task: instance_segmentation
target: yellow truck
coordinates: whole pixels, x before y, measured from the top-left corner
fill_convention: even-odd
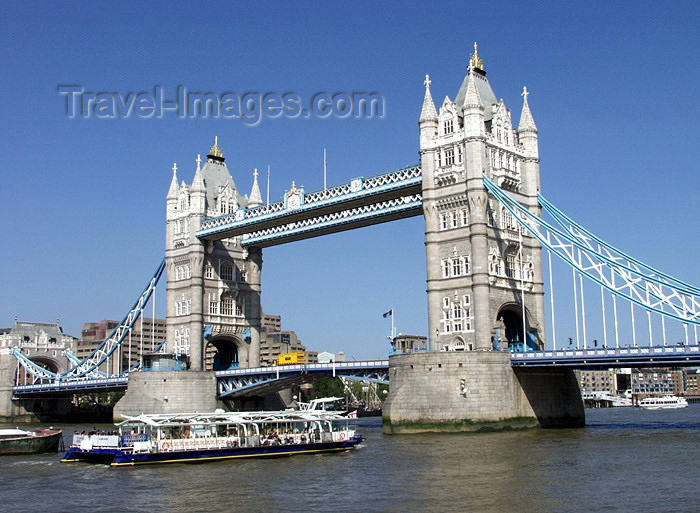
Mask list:
[[[305,358],[305,352],[297,352],[295,353],[284,353],[279,355],[276,361],[276,365],[283,365],[302,364],[306,363]]]

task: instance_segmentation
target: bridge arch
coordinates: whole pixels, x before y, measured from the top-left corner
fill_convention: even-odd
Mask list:
[[[522,350],[523,336],[523,311],[522,304],[515,302],[509,302],[502,305],[499,309],[496,317],[497,325],[497,336],[502,346],[506,344],[512,349]],[[528,319],[529,313],[526,307],[525,312],[525,329],[529,336],[530,331]]]
[[[240,350],[244,344],[236,337],[229,335],[218,335],[211,338],[206,345],[205,354],[205,370],[226,370],[238,368]]]

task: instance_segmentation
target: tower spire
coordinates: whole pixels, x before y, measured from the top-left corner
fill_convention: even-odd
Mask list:
[[[472,69],[477,69],[483,72],[484,71],[482,59],[479,58],[478,53],[478,46],[476,42],[474,42],[474,54],[470,55],[470,59],[469,68]]]
[[[463,106],[465,110],[469,108],[478,108],[483,111],[484,109],[479,92],[476,86],[475,78],[474,73],[474,68],[470,68],[468,76],[467,88]]]
[[[256,167],[253,174],[254,178],[252,189],[248,202],[248,207],[251,208],[262,206],[263,202],[261,194],[258,183],[258,171]]]
[[[218,145],[218,136],[215,136],[215,140],[214,145],[210,147],[210,151],[206,158],[211,160],[223,163],[225,159],[222,151]]]
[[[173,162],[173,169],[172,167],[173,174],[169,190],[166,199],[175,198],[177,197],[178,190],[179,190],[178,186],[177,169],[177,164]]]
[[[197,166],[192,185],[192,189],[198,191],[203,191],[205,188],[200,166],[201,162],[201,156],[202,155],[198,154],[196,162],[197,162]]]
[[[522,95],[524,100],[518,128],[518,132],[522,133],[525,132],[531,132],[536,134],[538,130],[536,126],[529,107],[528,98],[529,93],[526,87],[523,87],[523,91]]]
[[[424,80],[425,88],[425,95],[420,118],[419,123],[427,121],[438,121],[438,117],[436,109],[431,95],[430,88],[431,81],[429,75],[426,74],[425,81]]]

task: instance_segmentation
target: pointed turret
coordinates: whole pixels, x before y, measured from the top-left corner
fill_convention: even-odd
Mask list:
[[[470,69],[467,79],[467,85],[462,110],[465,134],[471,136],[485,134],[485,109],[481,99],[481,96],[477,88],[476,82],[477,78],[473,68]]]
[[[196,162],[197,162],[197,166],[195,174],[192,185],[192,191],[203,191],[205,187],[204,186],[204,182],[202,177],[201,168],[201,156],[202,155],[198,154]]]
[[[524,99],[523,106],[520,118],[518,129],[518,133],[530,132],[536,134],[538,131],[533,118],[529,107],[528,98],[529,93],[524,86],[522,95]]]
[[[438,117],[437,112],[431,95],[430,88],[431,80],[427,74],[424,82],[425,86],[425,93],[423,105],[420,118],[419,120],[419,124],[427,121],[431,121],[438,122]]]
[[[256,168],[254,171],[254,180],[250,196],[248,202],[248,207],[253,208],[264,205],[263,204],[262,198],[258,183],[258,172]]]
[[[192,212],[201,215],[205,214],[206,208],[206,200],[205,202],[206,192],[205,185],[201,169],[201,155],[198,154],[196,161],[197,165],[190,193],[190,208]]]
[[[173,174],[169,190],[166,199],[177,199],[178,187],[177,166],[175,162],[172,169]]]
[[[471,109],[478,109],[484,112],[484,107],[482,103],[480,95],[476,86],[474,68],[470,68],[467,80],[467,88],[463,106],[462,107],[464,111]]]

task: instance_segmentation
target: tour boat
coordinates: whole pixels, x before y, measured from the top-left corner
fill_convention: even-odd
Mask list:
[[[651,410],[666,409],[673,409],[684,408],[688,406],[687,400],[684,398],[671,395],[667,395],[660,397],[650,397],[643,399],[639,402],[639,406],[645,409]]]
[[[180,463],[256,457],[275,457],[299,454],[352,450],[364,440],[356,433],[354,420],[346,415],[320,409],[316,410],[292,410],[273,412],[225,412],[221,410],[211,413],[169,414],[144,414],[128,417],[117,426],[118,430],[112,433],[90,433],[76,434],[62,461],[101,463],[115,466],[166,463]]]
[[[62,431],[58,429],[38,429],[24,430],[17,428],[4,428],[0,430],[0,454],[34,454],[48,452],[57,452],[62,441]]]

